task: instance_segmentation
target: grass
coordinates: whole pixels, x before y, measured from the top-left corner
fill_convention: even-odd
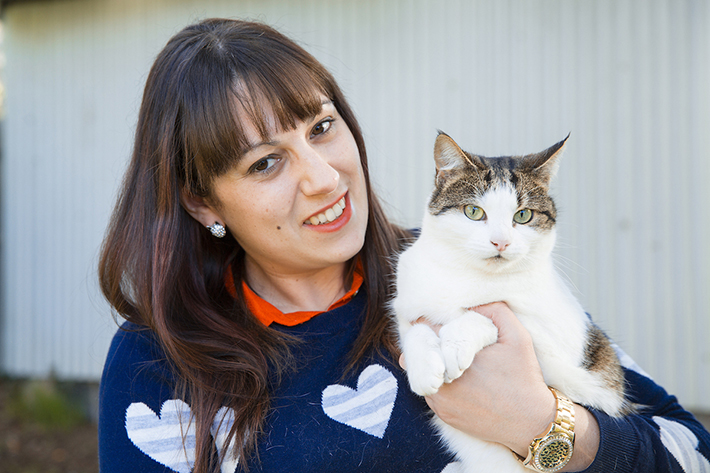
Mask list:
[[[52,380],[38,381],[11,379],[0,376],[0,472],[5,473],[94,473],[98,470],[97,441],[97,428],[84,413],[87,409],[80,409],[82,400],[86,405],[86,398],[76,394],[76,387],[70,383],[60,383]]]
[[[57,383],[51,380],[43,380],[14,385],[6,408],[10,417],[22,422],[27,422],[48,430],[69,430],[86,422],[86,416],[80,407],[75,403],[62,391]]]

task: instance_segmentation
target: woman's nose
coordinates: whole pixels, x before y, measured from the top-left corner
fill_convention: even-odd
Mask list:
[[[339,182],[339,174],[337,170],[332,167],[327,157],[310,147],[300,152],[299,161],[301,172],[301,179],[300,183],[301,191],[306,195],[315,195],[331,193],[337,189]]]

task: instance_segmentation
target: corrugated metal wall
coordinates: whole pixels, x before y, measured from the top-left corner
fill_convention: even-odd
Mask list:
[[[128,153],[142,86],[153,57],[172,34],[188,23],[211,15],[262,19],[298,39],[335,73],[359,116],[368,141],[372,173],[396,220],[416,226],[432,182],[431,150],[437,128],[447,131],[466,149],[484,154],[525,153],[542,149],[573,132],[555,189],[560,210],[560,257],[562,267],[597,321],[649,372],[688,406],[710,410],[710,220],[702,214],[710,198],[710,7],[709,1],[648,0],[344,1],[217,1],[63,0],[9,5],[4,17],[7,60],[3,74],[7,90],[2,149],[2,368],[10,374],[40,376],[52,369],[62,378],[97,379],[112,327],[108,310],[96,290],[95,269],[97,250]]]

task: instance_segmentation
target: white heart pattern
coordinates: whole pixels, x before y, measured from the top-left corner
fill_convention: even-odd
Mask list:
[[[214,420],[210,431],[215,441],[222,462],[220,466],[221,473],[234,473],[238,463],[238,458],[235,457],[233,451],[235,443],[233,438],[229,445],[226,444],[226,438],[234,422],[234,410],[223,406],[218,412]],[[225,446],[227,447],[227,452],[224,451]]]
[[[393,374],[385,368],[376,363],[367,367],[359,376],[356,390],[338,384],[326,386],[322,394],[322,407],[325,414],[336,421],[382,439],[389,422],[397,393],[397,381]]]
[[[133,403],[126,409],[126,429],[129,439],[143,452],[154,460],[179,473],[190,473],[195,459],[195,430],[194,423],[190,422],[191,414],[190,407],[181,400],[168,400],[163,403],[159,417],[145,403]]]
[[[144,453],[154,460],[178,473],[190,473],[195,460],[195,423],[191,421],[191,408],[181,400],[166,400],[161,407],[160,416],[156,415],[154,411],[143,403],[133,403],[126,409],[126,429],[129,439]],[[234,473],[238,461],[230,454],[234,445],[232,442],[228,447],[228,453],[223,452],[225,445],[226,436],[234,421],[234,410],[224,407],[219,410],[211,428],[211,433],[217,446],[219,453],[223,459],[221,466],[221,473]]]

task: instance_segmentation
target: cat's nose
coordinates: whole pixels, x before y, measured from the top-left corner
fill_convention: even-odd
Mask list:
[[[509,246],[510,242],[506,241],[499,241],[491,240],[491,242],[496,248],[499,252],[505,251],[505,249]]]

